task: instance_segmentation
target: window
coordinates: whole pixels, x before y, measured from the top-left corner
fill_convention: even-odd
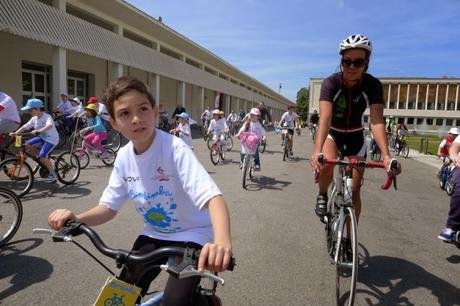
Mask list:
[[[426,122],[428,126],[429,125],[433,125],[433,118],[427,118]]]
[[[405,102],[399,102],[398,104],[398,108],[401,109],[405,109]]]
[[[453,126],[453,119],[446,119],[446,126]]]
[[[408,119],[407,117],[407,124],[411,124],[410,125],[414,124],[414,118],[413,117],[409,117]]]
[[[417,118],[416,123],[418,125],[424,124],[423,123],[424,119],[422,118]]]
[[[395,109],[395,102],[390,102],[389,105],[389,109]]]
[[[85,100],[87,96],[87,91],[88,75],[83,73],[73,72],[68,71],[67,85],[67,89],[69,97],[70,98],[77,97],[82,100]]]
[[[428,102],[427,107],[428,110],[430,110],[434,109],[434,102]]]
[[[22,63],[22,97],[23,105],[25,105],[27,100],[33,97],[37,98],[43,101],[45,105],[45,109],[49,109],[50,97],[50,67],[46,66],[28,63]]]
[[[438,118],[437,120],[436,118],[436,125],[438,126],[442,126],[443,124],[443,119]]]
[[[409,102],[408,105],[408,109],[414,109],[415,107],[415,103],[413,102]]]

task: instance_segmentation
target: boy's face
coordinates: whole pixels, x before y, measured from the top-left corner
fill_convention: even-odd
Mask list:
[[[113,106],[114,112],[114,118],[110,117],[110,122],[115,129],[120,132],[123,136],[132,141],[137,152],[141,153],[148,149],[152,142],[153,141],[154,131],[159,112],[157,107],[153,108],[147,97],[143,94],[135,90],[131,90],[114,101]]]

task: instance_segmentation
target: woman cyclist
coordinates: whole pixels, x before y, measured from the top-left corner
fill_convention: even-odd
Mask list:
[[[372,47],[370,40],[364,35],[357,34],[349,36],[341,42],[339,50],[341,57],[340,72],[334,74],[324,80],[322,84],[320,98],[320,118],[316,141],[310,161],[313,170],[319,174],[319,193],[317,197],[315,212],[322,220],[327,212],[327,191],[333,177],[333,166],[321,166],[318,161],[318,157],[322,152],[327,158],[336,159],[338,151],[346,159],[352,158],[365,160],[366,156],[366,146],[363,122],[363,114],[369,104],[370,111],[370,124],[377,144],[381,150],[384,160],[385,167],[389,169],[391,159],[386,136],[383,112],[384,108],[383,89],[381,82],[367,72],[369,64]],[[353,176],[352,198],[355,208],[357,220],[361,211],[360,187],[364,169],[354,169]]]

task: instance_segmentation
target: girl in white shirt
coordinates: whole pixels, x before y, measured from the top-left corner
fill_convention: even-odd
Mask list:
[[[218,140],[216,135],[213,136],[213,141],[215,142],[219,141],[223,143],[225,142],[225,133],[228,133],[228,126],[224,116],[222,116],[219,110],[215,109],[212,113],[213,117],[208,128],[208,134],[211,133],[221,133]]]
[[[188,121],[189,120],[189,116],[187,113],[183,112],[183,113],[177,115],[179,124],[178,123],[178,127],[170,131],[171,134],[176,135],[180,138],[191,148],[194,148],[192,147],[192,143],[191,130]]]
[[[242,133],[247,132],[253,133],[259,136],[262,140],[266,138],[266,130],[262,125],[259,120],[260,114],[260,110],[257,108],[252,108],[250,112],[249,117],[240,129],[236,137],[239,137]],[[260,160],[258,148],[258,144],[254,157],[255,169],[260,171]],[[247,153],[245,150],[244,146],[242,146],[241,151],[241,162],[240,166],[241,168],[244,157]]]

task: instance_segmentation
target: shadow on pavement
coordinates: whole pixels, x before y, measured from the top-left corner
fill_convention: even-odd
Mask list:
[[[460,256],[458,255],[452,255],[446,259],[449,263],[455,264],[459,264],[460,262]]]
[[[6,278],[10,278],[9,283],[10,287],[4,288],[0,291],[0,301],[36,283],[42,282],[49,278],[53,271],[52,265],[47,261],[41,258],[22,254],[37,247],[43,243],[43,239],[30,239],[27,239],[11,242],[0,249],[0,281]]]
[[[83,188],[91,183],[88,181],[77,181],[73,184],[69,185],[64,185],[59,182],[50,184],[43,181],[35,181],[32,190],[21,199],[24,201],[32,200],[45,197],[54,197],[62,199],[73,199],[88,196],[92,191],[88,188]]]
[[[257,176],[256,174],[254,181],[260,186],[259,190],[262,189],[278,190],[282,190],[286,187],[291,184],[291,182],[278,180],[274,178],[265,176]]]
[[[427,288],[438,301],[438,305],[459,305],[460,294],[460,290],[449,283],[430,273],[420,266],[404,259],[386,256],[370,256],[367,250],[364,246],[360,244],[360,262],[358,276],[358,282],[367,286],[370,289],[357,289],[357,295],[369,295],[368,301],[368,305],[416,305],[411,303],[408,297],[403,295],[410,290],[421,288]],[[369,303],[371,299],[378,301],[375,303]]]

